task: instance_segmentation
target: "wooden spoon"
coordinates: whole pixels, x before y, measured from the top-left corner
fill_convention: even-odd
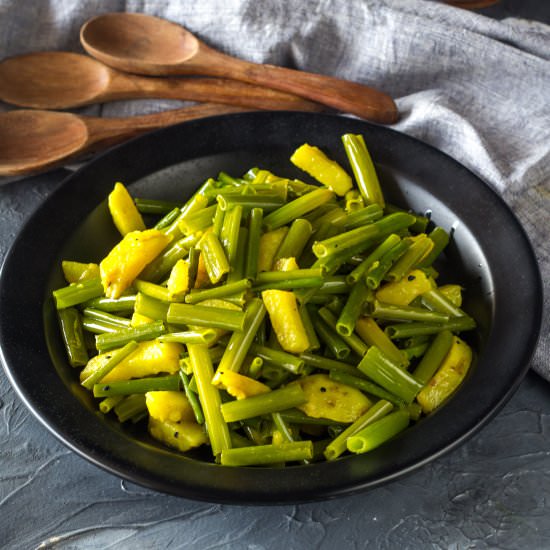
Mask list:
[[[81,43],[88,53],[110,66],[131,73],[154,75],[200,74],[239,80],[292,93],[345,112],[380,123],[393,123],[399,118],[395,103],[388,95],[367,86],[336,78],[269,65],[256,64],[231,57],[209,47],[180,25],[150,15],[131,13],[112,13],[95,17],[84,24],[80,33]]]
[[[0,175],[13,175],[29,173],[61,164],[70,159],[87,152],[96,151],[147,131],[181,122],[199,118],[243,111],[240,108],[210,104],[206,104],[152,114],[122,118],[97,118],[62,112],[37,110],[15,110],[0,114]]]
[[[142,77],[119,72],[88,56],[70,52],[37,52],[4,59],[0,64],[0,100],[19,106],[42,109],[61,109],[121,99],[150,98],[163,98],[228,104],[258,109],[283,110],[321,111],[320,105],[291,94],[227,79],[211,78],[160,78]]]

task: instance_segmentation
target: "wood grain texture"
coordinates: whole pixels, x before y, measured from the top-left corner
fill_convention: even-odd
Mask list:
[[[151,75],[166,75],[199,74],[234,79],[295,94],[338,110],[350,113],[378,123],[391,124],[398,120],[398,110],[392,98],[383,92],[361,84],[328,76],[264,64],[251,63],[222,53],[210,47],[180,26],[163,19],[141,14],[113,13],[93,18],[83,25],[80,35],[82,45],[89,54],[112,67],[132,73]]]
[[[145,115],[122,118],[99,118],[54,111],[20,109],[0,114],[0,175],[5,176],[10,175],[27,174],[60,165],[85,153],[95,152],[147,131],[195,119],[243,111],[238,107],[225,106],[214,104],[205,104]]]
[[[158,98],[218,103],[258,109],[282,110],[320,111],[323,106],[292,94],[233,80],[217,78],[152,78],[128,74],[115,70],[88,56],[71,52],[50,51],[26,54],[5,59],[0,64],[0,99],[17,106],[41,109],[63,109],[116,100],[146,98]]]

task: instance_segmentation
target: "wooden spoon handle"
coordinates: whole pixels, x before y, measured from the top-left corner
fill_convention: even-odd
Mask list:
[[[274,110],[289,110],[318,112],[323,110],[323,106],[293,94],[254,85],[234,80],[217,78],[161,78],[141,77],[119,72],[112,69],[109,91],[102,100],[141,98],[160,98],[224,104],[248,108]]]
[[[324,75],[310,73],[272,65],[252,63],[226,55],[201,43],[199,52],[194,58],[186,63],[185,71],[189,71],[189,65],[194,65],[197,69],[207,67],[211,75],[235,79],[272,88],[301,96],[341,111],[347,112],[378,123],[389,124],[396,122],[398,118],[398,111],[394,101],[389,95],[365,85]]]
[[[123,118],[101,118],[81,116],[72,113],[25,109],[18,109],[0,114],[0,175],[12,175],[30,173],[46,168],[61,165],[69,160],[114,144],[147,131],[189,120],[243,111],[239,108],[210,104],[203,105],[146,115]]]
[[[179,123],[196,119],[238,112],[248,110],[237,107],[212,104],[203,104],[194,106],[145,115],[134,116],[125,118],[111,118],[81,117],[88,129],[88,138],[80,152],[96,151],[138,135],[150,130],[157,129]]]

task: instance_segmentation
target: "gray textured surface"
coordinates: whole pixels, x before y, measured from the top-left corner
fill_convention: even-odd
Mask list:
[[[268,508],[218,506],[165,496],[124,482],[84,461],[59,443],[25,408],[0,371],[0,547],[8,549],[49,548],[61,549],[146,548],[239,549],[318,548],[331,550],[338,547],[390,549],[403,548],[550,549],[550,529],[548,503],[550,492],[550,385],[531,372],[508,404],[486,428],[457,450],[405,478],[369,493],[327,502]],[[0,262],[25,219],[60,181],[60,173],[0,186]],[[548,3],[502,1],[501,12],[492,8],[491,16],[522,15],[548,20]],[[14,1],[10,11],[0,11],[0,16],[18,16]],[[3,33],[3,51],[9,50],[10,33]],[[74,40],[58,46],[75,48]],[[72,3],[58,2],[59,10]],[[541,185],[533,194],[548,189]]]

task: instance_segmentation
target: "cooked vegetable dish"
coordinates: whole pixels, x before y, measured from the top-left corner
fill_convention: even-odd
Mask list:
[[[475,329],[475,320],[462,309],[462,288],[458,283],[441,281],[434,263],[449,243],[450,234],[427,217],[387,203],[363,136],[348,134],[341,137],[349,169],[329,158],[318,148],[305,143],[290,155],[290,162],[304,172],[303,180],[285,178],[264,168],[252,168],[238,178],[223,172],[206,180],[189,200],[181,204],[131,196],[124,184],[117,181],[108,198],[108,207],[121,239],[98,264],[66,260],[61,264],[67,285],[52,292],[69,361],[79,372],[80,384],[92,393],[102,413],[145,428],[152,439],[183,453],[202,446],[214,462],[225,466],[298,465],[371,451],[441,406],[459,388],[473,361],[473,351],[461,333]]]

